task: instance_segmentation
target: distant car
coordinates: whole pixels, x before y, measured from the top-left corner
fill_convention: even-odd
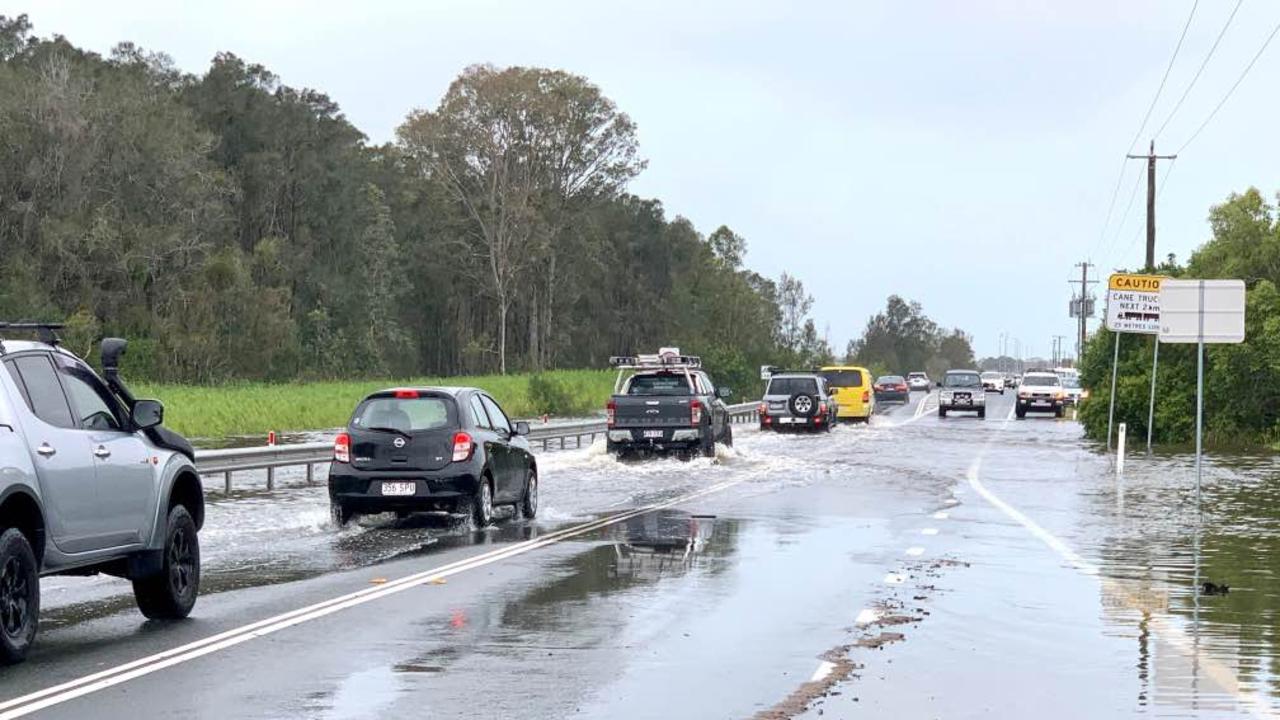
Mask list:
[[[1005,374],[1005,384],[1006,388],[1017,388],[1020,381],[1019,375],[1012,373]]]
[[[925,372],[910,372],[907,377],[908,384],[911,391],[921,391],[928,392],[931,388],[931,382],[928,376]]]
[[[1083,397],[1087,397],[1087,394],[1080,384],[1077,376],[1060,376],[1065,396],[1065,402],[1070,405],[1077,405]]]
[[[1032,371],[1024,374],[1018,392],[1015,410],[1016,416],[1020,419],[1024,418],[1028,412],[1053,412],[1056,417],[1060,418],[1064,416],[1064,405],[1066,401],[1066,394],[1062,386],[1062,382],[1058,375],[1050,371]]]
[[[878,377],[873,387],[876,401],[910,403],[910,391],[906,380],[903,376],[891,375]]]
[[[759,408],[760,430],[804,429],[829,432],[838,421],[838,405],[830,395],[825,378],[815,373],[784,371],[771,375]]]
[[[981,373],[981,379],[984,390],[995,392],[1001,395],[1004,395],[1005,380],[1002,373],[991,371]]]
[[[821,368],[818,374],[824,378],[829,389],[838,406],[838,419],[856,422],[868,422],[874,411],[874,399],[871,386],[871,377],[869,371],[864,367],[844,365],[846,366],[829,366]]]
[[[975,411],[979,418],[985,418],[985,391],[980,374],[975,370],[948,370],[940,386],[938,416],[945,418],[948,412],[963,411]]]
[[[419,511],[441,511],[468,514],[477,528],[491,524],[494,505],[509,504],[518,508],[527,519],[535,517],[538,507],[538,479],[536,462],[525,437],[530,430],[526,422],[512,423],[494,399],[480,389],[465,387],[390,388],[370,394],[358,404],[345,430],[336,437],[328,481],[332,515],[337,525],[344,525],[360,514],[394,512],[402,516]]]

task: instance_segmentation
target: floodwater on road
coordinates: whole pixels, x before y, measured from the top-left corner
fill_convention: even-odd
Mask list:
[[[498,717],[973,717],[1271,717],[1280,709],[1277,640],[1278,585],[1273,567],[1280,554],[1280,461],[1270,454],[1209,456],[1202,503],[1197,507],[1190,458],[1183,454],[1130,455],[1123,479],[1071,419],[1011,418],[1012,397],[994,396],[985,421],[966,414],[938,418],[931,403],[887,408],[867,425],[844,425],[829,435],[774,434],[737,425],[735,446],[709,458],[618,463],[601,446],[538,454],[543,506],[537,521],[503,521],[481,532],[452,516],[370,517],[340,531],[329,522],[326,489],[300,485],[211,496],[204,533],[205,591],[196,612],[214,627],[235,622],[254,602],[285,608],[359,578],[398,576],[481,544],[500,546],[721,486],[728,489],[615,523],[434,588],[339,614],[306,632],[336,645],[319,653],[302,638],[260,645],[254,660],[280,669],[270,688],[242,672],[222,684],[201,684],[201,701],[187,717],[236,717],[248,697],[261,715],[343,718],[409,715],[427,709],[441,716]],[[137,622],[126,582],[107,578],[46,579],[45,646],[9,677],[21,685],[62,672],[83,636],[95,638],[96,665],[132,659],[131,644],[101,642]],[[98,709],[104,718],[127,713],[129,695],[103,695]],[[230,655],[198,669],[200,679],[243,661]],[[147,643],[194,630],[180,624],[148,634]],[[476,693],[487,686],[504,689],[476,705]],[[158,682],[140,681],[132,692],[145,697]],[[178,683],[198,677],[173,669]]]

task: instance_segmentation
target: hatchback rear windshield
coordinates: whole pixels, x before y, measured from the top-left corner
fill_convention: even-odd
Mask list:
[[[813,395],[817,393],[817,380],[809,377],[776,377],[771,379],[766,394],[771,395],[785,395],[789,396],[797,394]]]
[[[981,383],[978,373],[948,373],[945,377],[944,386],[950,388],[980,387]]]
[[[377,397],[367,399],[358,406],[350,423],[353,428],[371,430],[386,430],[404,433],[453,428],[458,426],[456,406],[451,398],[436,396],[424,396],[415,398]]]
[[[901,376],[883,376],[877,379],[877,384],[886,385],[897,385],[904,384],[906,380]]]
[[[684,374],[666,373],[655,374],[637,375],[631,378],[627,391],[628,395],[655,396],[684,396],[690,394],[688,380]]]
[[[830,386],[842,388],[853,388],[860,387],[864,384],[863,373],[858,370],[841,370],[837,371],[824,371],[822,375]]]
[[[1022,385],[1035,386],[1060,386],[1061,383],[1058,377],[1054,375],[1026,375],[1022,381]]]

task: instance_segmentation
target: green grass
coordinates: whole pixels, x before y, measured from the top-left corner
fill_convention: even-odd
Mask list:
[[[158,398],[165,403],[165,425],[192,438],[218,438],[235,435],[263,434],[272,430],[280,432],[328,429],[344,425],[358,401],[370,392],[394,386],[452,385],[480,387],[490,393],[512,418],[530,418],[550,409],[557,415],[582,415],[601,410],[612,390],[615,374],[610,371],[584,370],[563,370],[543,372],[543,377],[563,388],[566,399],[562,408],[541,407],[528,393],[530,375],[486,376],[392,380],[298,382],[281,384],[243,383],[209,386],[166,384],[138,384],[132,389],[138,397]]]

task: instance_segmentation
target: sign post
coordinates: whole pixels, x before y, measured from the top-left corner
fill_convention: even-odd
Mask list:
[[[1243,280],[1165,280],[1160,289],[1162,312],[1158,341],[1172,343],[1197,343],[1196,455],[1196,485],[1197,503],[1200,499],[1202,472],[1203,388],[1204,344],[1242,343],[1245,337],[1245,318],[1246,292]]]
[[[1117,274],[1110,275],[1108,282],[1107,307],[1104,326],[1116,334],[1116,344],[1114,350],[1108,426],[1108,449],[1110,451],[1114,411],[1119,342],[1119,334],[1126,333],[1157,335],[1160,330],[1160,288],[1164,277],[1151,275]],[[1147,429],[1147,449],[1150,454],[1154,411],[1155,376],[1157,371],[1158,348],[1153,360],[1151,391]]]

